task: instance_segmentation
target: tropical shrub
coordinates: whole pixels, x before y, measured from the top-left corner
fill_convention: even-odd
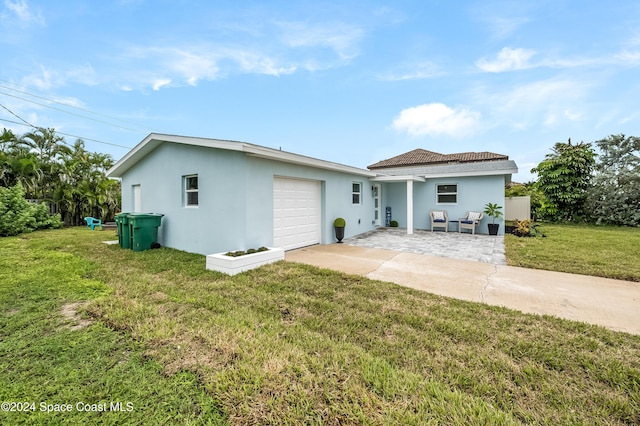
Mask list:
[[[584,217],[584,207],[587,191],[590,187],[590,182],[594,168],[596,154],[589,143],[572,144],[570,138],[568,143],[556,143],[551,151],[539,165],[530,171],[538,174],[537,185],[552,205],[547,207],[549,212],[555,210],[554,221],[577,221]]]
[[[533,222],[529,219],[522,220],[514,219],[513,222],[513,227],[514,229],[512,233],[520,237],[529,236],[531,231],[531,226]]]
[[[19,182],[23,188],[26,198],[43,201],[60,213],[65,225],[79,225],[83,223],[83,218],[89,216],[99,218],[104,221],[113,220],[115,212],[120,211],[120,182],[106,178],[106,172],[113,164],[112,158],[108,155],[86,151],[83,140],[78,139],[73,145],[67,143],[51,129],[38,128],[33,131],[19,136],[6,129],[0,135],[0,187],[10,187]]]
[[[8,188],[0,187],[0,236],[12,236],[27,232],[30,232],[38,229],[55,228],[61,227],[62,223],[59,215],[50,215],[48,207],[44,203],[36,204],[29,203],[24,197],[24,191],[20,183]]]

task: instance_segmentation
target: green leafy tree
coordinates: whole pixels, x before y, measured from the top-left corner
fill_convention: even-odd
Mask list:
[[[25,198],[46,202],[52,211],[60,213],[66,225],[82,225],[84,216],[92,216],[107,220],[111,219],[120,208],[120,182],[106,178],[106,170],[113,165],[113,159],[108,155],[86,151],[83,140],[77,140],[71,147],[52,129],[37,128],[33,131],[18,137],[6,128],[0,136],[0,187],[9,188],[20,182]]]
[[[640,226],[640,137],[620,135],[612,135],[596,142],[600,152],[592,187],[588,193],[587,207],[591,217],[597,223],[603,223],[619,225]]]
[[[555,220],[561,221],[563,220],[574,221],[585,216],[584,207],[585,202],[595,164],[595,152],[589,143],[572,144],[570,138],[567,143],[556,143],[552,149],[552,153],[547,155],[539,165],[531,170],[532,173],[538,173],[537,185],[555,210]]]

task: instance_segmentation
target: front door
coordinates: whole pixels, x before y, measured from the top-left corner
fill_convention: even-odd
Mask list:
[[[374,184],[373,187],[374,214],[374,226],[381,226],[381,184]]]

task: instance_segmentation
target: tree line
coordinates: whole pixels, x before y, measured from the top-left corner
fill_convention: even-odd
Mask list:
[[[531,171],[538,174],[538,180],[524,185],[507,188],[506,196],[530,195],[532,211],[534,219],[558,222],[586,222],[630,226],[640,226],[640,137],[618,134],[590,143],[581,142],[574,145],[569,138],[567,143],[556,143],[549,154]]]
[[[10,130],[4,129],[0,138],[0,188],[22,191],[25,199],[37,203],[45,203],[52,213],[58,213],[63,223],[68,226],[84,224],[84,217],[90,216],[110,221],[120,209],[120,182],[106,177],[106,172],[115,163],[110,155],[86,151],[84,140],[78,139],[71,146],[51,128],[37,128],[22,135],[16,135]]]

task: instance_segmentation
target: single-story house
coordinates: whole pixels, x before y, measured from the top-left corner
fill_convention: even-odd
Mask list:
[[[485,152],[446,155],[419,149],[373,164],[363,169],[248,143],[214,139],[160,134],[150,134],[112,167],[107,174],[122,181],[122,211],[127,212],[151,212],[164,214],[158,233],[159,244],[177,249],[204,254],[269,246],[287,250],[315,244],[335,243],[333,220],[342,216],[346,221],[345,238],[385,226],[389,206],[392,218],[411,234],[415,228],[430,229],[429,210],[447,210],[450,218],[456,220],[468,211],[481,211],[488,201],[504,205],[504,186],[518,170],[516,164],[504,155]],[[486,224],[486,217],[478,228],[478,233],[487,233]],[[457,231],[456,224],[452,224],[450,230]]]

